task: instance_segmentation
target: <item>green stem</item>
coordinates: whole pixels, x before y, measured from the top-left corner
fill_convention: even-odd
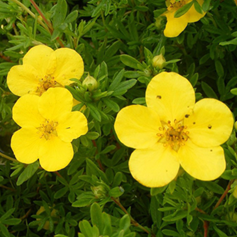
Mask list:
[[[129,215],[131,222],[131,224],[139,228],[148,234],[151,234],[151,237],[155,237],[155,235],[151,233],[147,229],[142,226],[136,221],[134,219],[127,211],[124,207],[119,201],[119,200],[116,199],[112,197],[111,198],[114,202],[115,203],[122,209],[124,213]]]
[[[10,0],[16,3],[17,4],[30,15],[31,15],[35,20],[36,18],[40,25],[41,25],[49,32],[50,32],[49,28],[44,24],[42,20],[37,17],[36,16],[32,11],[23,4],[17,0]]]
[[[0,151],[0,156],[4,158],[14,162],[17,161],[17,160],[9,156],[4,154],[1,152]]]

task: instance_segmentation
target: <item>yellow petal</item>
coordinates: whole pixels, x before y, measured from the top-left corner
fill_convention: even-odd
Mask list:
[[[153,77],[148,86],[146,92],[146,102],[148,107],[157,112],[161,120],[165,122],[169,121],[173,122],[176,119],[178,122],[180,120],[191,110],[195,103],[195,94],[192,86],[189,81],[185,78],[176,73],[172,72],[163,72]]]
[[[53,73],[56,67],[56,59],[54,55],[53,54],[54,50],[49,47],[45,45],[39,45],[32,47],[26,54],[23,59],[23,65],[25,64],[30,65],[36,69],[39,73],[40,74],[44,76],[49,73]]]
[[[38,127],[44,120],[44,119],[41,115],[38,110],[38,107],[39,97],[35,95],[31,95],[27,94],[29,95],[25,95],[18,99],[18,100],[13,107],[12,111],[13,115],[13,119],[16,123],[22,127],[26,128],[33,127]]]
[[[164,30],[164,35],[167,37],[177,37],[186,27],[188,23],[188,18],[184,15],[178,18],[176,18],[174,17],[175,11],[169,12],[168,10],[168,12],[164,14],[166,16],[167,20],[166,26]]]
[[[44,170],[51,172],[56,171],[64,168],[68,165],[73,157],[73,149],[71,143],[65,142],[60,139],[56,136],[52,136],[50,140],[44,140],[44,144],[41,147],[39,151],[39,160],[41,165]]]
[[[38,158],[39,153],[39,149],[42,144],[42,140],[37,133],[37,129],[26,129],[22,128],[14,133],[11,139],[11,147],[17,160],[23,163],[29,164],[35,162],[39,157]]]
[[[150,187],[161,187],[166,185],[173,180],[176,176],[178,172],[180,166],[178,160],[177,153],[170,148],[169,146],[165,147],[162,143],[158,143],[152,147],[154,148],[144,149],[139,149],[134,151],[131,155],[129,162],[129,168],[132,175],[138,182],[145,186]]]
[[[73,111],[75,112],[72,112],[67,116],[59,121],[59,123],[57,127],[57,133],[60,139],[66,142],[71,142],[72,140],[77,138],[81,136],[82,135],[86,134],[88,130],[87,121],[86,117],[82,113],[78,111]]]
[[[185,145],[180,147],[178,154],[180,158],[180,163],[184,170],[189,174],[195,178],[205,181],[208,181],[213,180],[219,177],[224,171],[226,167],[226,164],[223,150],[221,146],[206,148],[198,147],[189,140],[185,144]]]
[[[214,99],[209,98],[207,99],[203,99],[197,102],[194,107],[193,112],[188,118],[185,118],[184,123],[187,127],[189,133],[188,135],[192,142],[199,146],[206,147],[218,146],[226,141],[229,137],[233,128],[233,117],[231,112],[229,108],[223,103],[219,101]]]
[[[62,117],[71,112],[73,104],[73,98],[71,94],[67,89],[63,88],[50,88],[40,97],[39,104],[39,110],[43,117],[44,117],[53,121],[58,121]]]
[[[9,88],[13,94],[20,96],[30,93],[34,93],[36,91],[40,77],[40,76],[36,70],[30,65],[18,65],[11,68],[7,76],[7,83]]]
[[[159,118],[156,113],[144,106],[138,105],[132,105],[124,108],[118,113],[116,118],[114,127],[119,140],[127,146],[141,149],[150,147],[158,141],[157,133],[159,132],[159,128],[161,125]]]
[[[75,78],[80,79],[82,75],[84,72],[84,65],[83,61],[81,57],[75,50],[67,48],[59,48],[61,49],[57,49],[54,53],[56,57],[57,61],[57,66],[53,75],[54,76],[56,81],[62,85],[68,85],[72,83],[74,83],[68,79]]]

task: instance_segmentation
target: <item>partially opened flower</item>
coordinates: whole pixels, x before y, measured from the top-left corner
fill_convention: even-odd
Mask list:
[[[10,70],[7,77],[7,83],[10,90],[16,95],[21,96],[29,93],[30,94],[42,95],[48,88],[53,87],[63,87],[72,83],[71,78],[75,78],[80,79],[84,71],[84,65],[83,61],[81,57],[75,50],[67,48],[61,48],[54,51],[54,50],[47,46],[43,45],[38,45],[30,49],[23,58],[23,64],[19,65],[13,66]]]
[[[175,14],[177,10],[178,10],[185,5],[191,2],[193,0],[182,0],[178,1],[174,0],[166,0],[167,6],[167,11],[163,14],[166,16],[167,20],[166,26],[164,31],[164,35],[167,37],[177,37],[186,27],[188,23],[191,23],[199,21],[205,14],[205,12],[201,14],[195,10],[194,3],[191,7],[185,14],[179,17],[174,17]],[[202,0],[197,0],[200,5],[202,5],[204,1]]]
[[[11,146],[17,160],[23,163],[29,164],[35,162],[38,158],[42,167],[42,168],[48,171],[57,171],[67,166],[73,157],[73,149],[71,141],[85,134],[88,130],[86,117],[81,112],[77,111],[71,112],[73,104],[73,98],[70,92],[64,88],[50,88],[41,96],[27,94],[19,98],[13,108],[13,118],[16,123],[22,127],[22,128],[14,133],[11,140]]]
[[[202,180],[212,180],[218,178],[223,172],[226,166],[224,152],[221,146],[229,137],[233,127],[233,120],[232,113],[226,105],[218,100],[209,98],[200,100],[195,105],[195,93],[192,86],[188,80],[176,73],[162,72],[154,77],[148,85],[146,92],[146,100],[147,106],[135,105],[128,106],[124,108],[119,112],[115,121],[115,130],[120,141],[126,145],[136,149],[131,155],[129,162],[129,168],[132,175],[136,180],[145,186],[150,187],[160,187],[165,185],[172,181],[176,176],[181,165],[185,171],[195,178]]]

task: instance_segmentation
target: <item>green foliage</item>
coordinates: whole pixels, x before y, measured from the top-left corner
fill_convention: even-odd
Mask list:
[[[237,63],[236,59],[237,31],[237,18],[235,1],[225,1],[205,0],[202,6],[195,0],[182,7],[175,14],[176,19],[186,13],[193,5],[198,12],[207,11],[206,16],[196,23],[190,23],[178,37],[166,38],[163,33],[166,20],[162,15],[166,10],[165,0],[100,0],[81,1],[71,0],[35,1],[40,10],[34,7],[31,0],[0,0],[0,170],[0,237],[11,237],[15,236],[28,237],[52,236],[59,237],[129,237],[204,236],[204,224],[208,224],[208,234],[213,237],[237,236],[237,219],[236,208],[237,200],[234,194],[235,182],[237,178],[237,143],[235,128],[230,138],[223,146],[227,164],[226,169],[219,179],[207,182],[193,179],[181,169],[175,180],[164,187],[151,189],[143,186],[133,179],[128,168],[128,162],[132,149],[125,147],[117,138],[113,125],[118,112],[127,105],[136,104],[146,105],[145,90],[152,77],[163,71],[177,72],[187,78],[195,89],[197,100],[208,97],[221,100],[233,111],[233,117],[237,117]],[[11,136],[19,128],[12,118],[12,107],[18,98],[9,91],[6,81],[7,74],[12,66],[22,64],[22,58],[31,47],[44,43],[54,49],[64,47],[75,49],[82,56],[85,66],[85,72],[80,80],[72,78],[72,84],[66,87],[80,103],[72,107],[74,111],[82,111],[88,119],[89,133],[73,141],[74,157],[70,164],[64,169],[57,172],[47,172],[42,170],[38,161],[28,165],[20,163],[14,159],[14,155],[10,147]],[[98,85],[90,90],[82,83],[89,74],[97,80]],[[152,59],[159,54],[163,55],[166,61],[162,69],[154,67]],[[44,210],[40,214],[38,211],[42,206]],[[224,193],[224,199],[218,203]]]

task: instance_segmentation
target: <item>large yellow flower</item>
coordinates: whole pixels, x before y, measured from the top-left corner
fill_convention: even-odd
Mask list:
[[[11,140],[11,146],[17,160],[23,163],[29,164],[35,162],[38,158],[42,167],[42,168],[48,171],[57,171],[67,166],[73,157],[73,148],[71,142],[74,139],[85,134],[88,130],[86,117],[81,112],[77,111],[71,112],[73,104],[73,98],[70,92],[64,88],[50,88],[40,97],[36,95],[27,94],[19,98],[13,108],[13,118],[16,123],[22,127],[22,128],[14,133]]]
[[[63,87],[72,83],[71,78],[75,78],[80,79],[84,71],[84,65],[83,61],[81,57],[75,50],[67,48],[61,48],[54,51],[54,50],[47,46],[43,45],[38,45],[30,49],[23,58],[23,65],[18,65],[11,68],[8,74],[7,79],[7,83],[10,90],[16,95],[21,96],[29,93],[30,94],[42,95],[48,88],[53,87]]]
[[[193,0],[181,0],[177,2],[176,0],[167,0],[167,6],[168,4],[167,10],[168,11],[163,14],[166,16],[167,20],[166,26],[164,31],[164,35],[167,37],[177,37],[186,27],[188,23],[196,22],[200,20],[203,16],[204,18],[205,13],[201,14],[196,11],[194,5],[192,5],[190,9],[183,15],[181,17],[175,18],[174,16],[177,10],[184,6],[186,4],[192,1]],[[202,5],[204,1],[205,0],[197,0],[200,5]]]
[[[212,180],[217,178],[224,172],[226,165],[223,149],[220,145],[224,143],[230,135],[233,125],[233,117],[231,112],[225,104],[215,99],[202,99],[195,104],[195,93],[192,86],[187,79],[176,73],[162,72],[154,77],[148,85],[146,92],[146,100],[147,106],[135,105],[128,106],[124,108],[119,112],[115,121],[115,130],[120,141],[126,145],[136,149],[131,155],[129,162],[129,168],[132,175],[136,180],[145,186],[150,187],[160,187],[166,185],[175,178],[181,165],[185,171],[195,178],[202,180]]]

